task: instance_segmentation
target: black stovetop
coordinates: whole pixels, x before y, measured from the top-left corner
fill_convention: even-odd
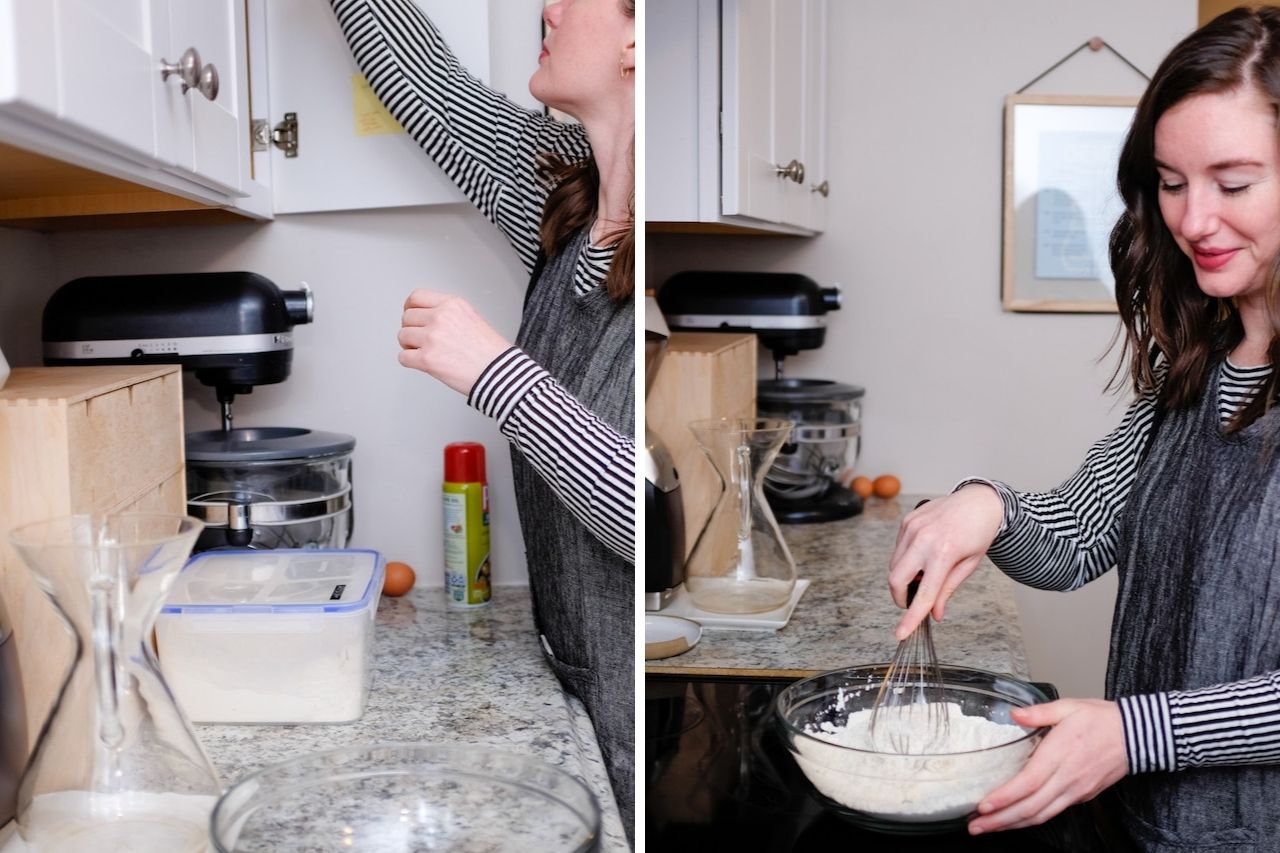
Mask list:
[[[772,721],[773,700],[787,681],[724,679],[690,680],[686,678],[649,676],[646,683],[645,721],[646,849],[665,851],[724,849],[739,851],[893,851],[899,853],[914,851],[1071,851],[1101,850],[1088,806],[1076,806],[1044,826],[972,837],[962,830],[949,834],[922,836],[890,836],[860,828],[825,808],[788,752]]]

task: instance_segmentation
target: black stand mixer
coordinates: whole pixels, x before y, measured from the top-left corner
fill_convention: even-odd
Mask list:
[[[660,291],[659,302],[672,330],[751,332],[774,357],[775,377],[757,382],[757,415],[791,420],[796,426],[765,477],[764,491],[775,516],[780,523],[805,523],[829,521],[851,517],[863,511],[862,499],[837,481],[841,470],[854,466],[860,447],[862,388],[828,380],[783,377],[784,359],[803,350],[820,348],[824,343],[828,312],[841,308],[839,288],[825,288],[800,274],[690,271],[671,276]]]
[[[309,288],[284,292],[265,277],[248,271],[79,278],[61,286],[45,305],[42,328],[46,365],[138,364],[178,364],[215,391],[221,410],[222,429],[186,434],[187,511],[207,524],[194,550],[221,547],[346,547],[352,531],[351,456],[356,440],[348,435],[285,427],[233,428],[232,404],[235,396],[250,393],[255,386],[282,382],[291,374],[294,326],[312,322],[314,306]]]

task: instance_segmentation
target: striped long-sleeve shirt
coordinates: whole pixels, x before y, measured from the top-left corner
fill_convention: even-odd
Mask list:
[[[400,124],[472,202],[508,239],[528,271],[537,263],[541,215],[550,188],[538,175],[537,167],[545,153],[554,152],[571,161],[588,158],[592,152],[582,126],[557,121],[520,106],[478,81],[463,69],[431,21],[411,0],[330,0],[357,63],[377,95]],[[510,348],[484,370],[471,390],[467,403],[496,420],[502,433],[528,460],[581,522],[610,549],[634,562],[635,524],[634,496],[635,438],[621,435],[584,406],[518,347]],[[576,261],[573,287],[582,294],[602,285],[613,258],[614,247],[588,245]]]
[[[1002,482],[970,477],[956,487],[978,481],[994,487],[1005,507],[1000,530],[988,555],[998,567],[1019,582],[1043,589],[1071,591],[1113,568],[1118,551],[1119,517],[1127,501],[1155,413],[1157,389],[1133,401],[1117,429],[1091,447],[1082,466],[1058,488],[1044,493],[1018,492]],[[1200,766],[1280,763],[1280,669],[1231,683],[1139,696],[1117,697],[1124,728],[1126,754],[1130,772],[1171,771]],[[1223,422],[1253,397],[1261,383],[1271,374],[1271,367],[1240,368],[1225,360],[1222,366],[1218,412]],[[1163,382],[1164,364],[1157,371],[1157,382]]]

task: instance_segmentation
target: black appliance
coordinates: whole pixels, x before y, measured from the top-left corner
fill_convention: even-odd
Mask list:
[[[292,327],[313,321],[313,300],[310,290],[282,291],[267,278],[247,271],[78,278],[63,285],[49,299],[43,313],[44,362],[48,365],[123,364],[179,364],[192,371],[200,382],[214,388],[222,408],[224,431],[232,428],[231,405],[236,395],[250,393],[255,386],[282,382],[290,373],[293,349]]]
[[[820,348],[824,344],[828,312],[842,307],[839,287],[823,288],[807,276],[791,273],[765,273],[706,271],[686,271],[670,276],[659,293],[659,304],[671,329],[686,331],[734,331],[755,333],[774,357],[777,374],[781,376],[783,359],[804,350]]]
[[[684,555],[685,549],[683,505],[679,477],[670,454],[657,436],[646,428],[645,451],[642,461],[645,469],[645,610],[660,610],[672,600],[676,589],[684,580]],[[645,306],[645,390],[647,394],[653,383],[667,346],[669,331],[653,297],[647,295]]]
[[[789,682],[784,679],[713,678],[694,679],[648,675],[645,688],[645,722],[646,848],[665,851],[737,850],[770,853],[788,851],[888,851],[894,853],[973,851],[1085,853],[1114,849],[1112,839],[1102,842],[1093,804],[1074,806],[1043,826],[973,837],[964,832],[923,836],[884,835],[853,825],[824,807],[785,746],[774,721],[774,699]],[[1050,697],[1059,696],[1052,685],[1038,684]]]
[[[255,386],[281,383],[291,374],[294,327],[313,321],[314,300],[308,287],[284,292],[264,276],[249,271],[78,278],[61,286],[47,302],[43,315],[44,360],[47,365],[140,364],[178,364],[215,392],[221,407],[222,430],[187,433],[185,444],[188,513],[206,522],[195,551],[213,548],[347,547],[353,530],[351,459],[356,439],[348,435],[285,427],[233,428],[232,403],[237,395],[250,393]]]
[[[696,331],[734,331],[754,333],[773,354],[776,377],[757,382],[757,415],[788,420],[795,424],[790,440],[782,448],[766,476],[764,490],[775,518],[782,523],[807,523],[850,518],[863,510],[863,500],[840,482],[840,474],[852,470],[860,445],[862,388],[826,380],[783,377],[784,358],[824,345],[828,313],[841,308],[840,291],[835,287],[823,287],[802,274],[772,273],[685,271],[670,277],[659,294],[659,303],[672,329]]]

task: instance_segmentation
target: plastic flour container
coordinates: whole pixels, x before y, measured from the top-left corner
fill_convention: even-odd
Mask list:
[[[178,577],[155,625],[161,668],[182,709],[192,721],[210,723],[333,723],[354,721],[362,715],[369,686],[374,625],[383,580],[384,562],[380,553],[370,550],[280,550],[209,551],[192,558]]]

